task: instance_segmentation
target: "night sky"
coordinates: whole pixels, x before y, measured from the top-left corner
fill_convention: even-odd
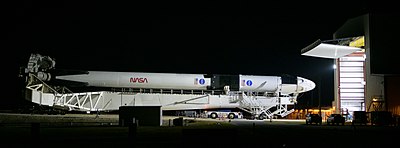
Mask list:
[[[23,1],[15,4],[10,15],[11,20],[7,32],[7,43],[11,44],[10,51],[14,52],[12,59],[17,61],[11,64],[16,77],[19,66],[26,66],[30,53],[39,53],[43,55],[48,55],[56,59],[56,69],[96,70],[105,71],[153,72],[182,73],[213,74],[281,75],[286,74],[307,78],[321,85],[322,106],[330,106],[333,99],[333,60],[310,57],[300,55],[300,50],[318,39],[325,40],[332,39],[333,34],[347,19],[364,14],[369,10],[369,5],[356,1],[338,1],[333,3],[291,2],[284,1],[267,3],[230,2],[192,2],[158,3],[154,2],[142,3],[136,2],[126,3],[95,1],[86,2],[58,1],[39,2]],[[298,98],[299,105],[318,106],[318,89],[313,90],[304,94]]]

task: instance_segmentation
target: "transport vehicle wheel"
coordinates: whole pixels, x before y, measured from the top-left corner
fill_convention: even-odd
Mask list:
[[[229,119],[234,119],[235,117],[234,113],[230,113],[228,116]]]
[[[211,113],[210,116],[212,119],[215,119],[219,116],[215,113]]]
[[[260,114],[258,118],[259,120],[263,120],[267,118],[266,114],[265,113],[261,113],[263,114]]]

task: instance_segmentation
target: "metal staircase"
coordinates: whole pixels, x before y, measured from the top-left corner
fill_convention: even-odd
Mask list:
[[[237,91],[235,92],[228,92],[231,97],[231,98],[230,102],[234,103],[238,102],[239,103],[239,107],[238,108],[251,114],[254,115],[260,119],[269,118],[267,119],[273,118],[274,115],[278,115],[282,117],[284,117],[288,115],[293,112],[294,112],[294,109],[288,110],[287,108],[287,104],[280,104],[280,97],[266,97],[263,99],[270,99],[270,102],[276,102],[272,104],[268,104],[259,100],[256,96],[250,94],[252,94],[253,93],[248,93],[250,95],[246,95],[246,92],[243,92]]]

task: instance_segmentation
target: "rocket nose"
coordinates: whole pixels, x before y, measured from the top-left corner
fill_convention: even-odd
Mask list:
[[[298,77],[299,82],[298,85],[302,87],[303,87],[304,91],[308,91],[313,90],[316,86],[316,84],[312,81],[304,78]]]
[[[309,90],[313,90],[316,86],[316,85],[313,81],[309,80],[307,81],[309,82],[307,82],[310,87]]]

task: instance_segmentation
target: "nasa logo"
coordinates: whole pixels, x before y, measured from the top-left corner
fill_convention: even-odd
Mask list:
[[[205,80],[204,79],[200,79],[199,82],[202,86],[203,85],[205,84]]]
[[[130,79],[130,83],[148,83],[148,82],[147,78],[135,78],[131,77]]]
[[[251,80],[247,80],[246,85],[248,86],[252,86],[252,81]]]
[[[198,79],[200,78],[195,78],[194,84],[196,85],[201,84],[199,85],[204,85],[205,84],[205,80],[202,78]]]

